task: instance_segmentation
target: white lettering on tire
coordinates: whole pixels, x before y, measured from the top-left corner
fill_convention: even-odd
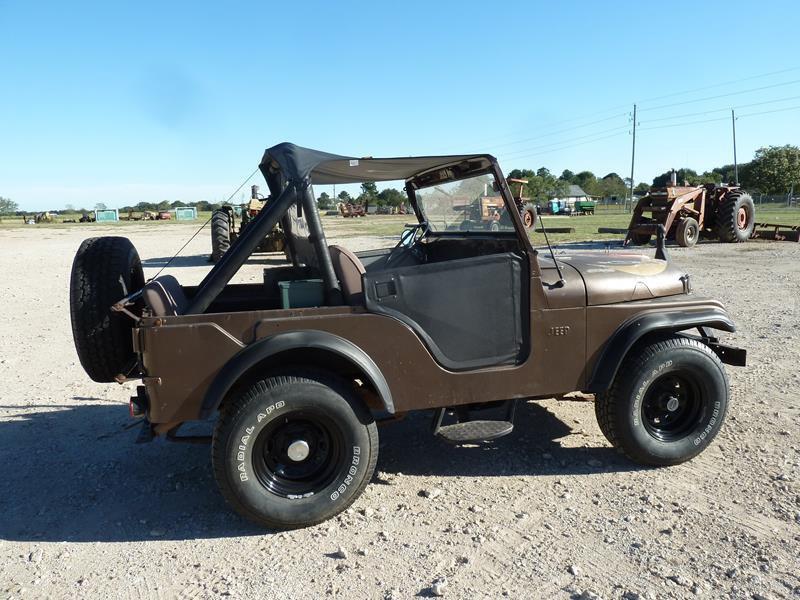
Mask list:
[[[245,428],[245,434],[240,439],[240,443],[237,449],[236,459],[238,463],[237,468],[241,482],[249,481],[245,457],[248,444],[252,435],[255,430],[255,425],[251,425]],[[257,415],[257,423],[259,423],[274,411],[281,408],[286,405],[284,401],[279,401],[267,407]]]
[[[353,455],[349,469],[347,474],[338,487],[338,488],[331,493],[330,498],[332,501],[336,501],[347,489],[347,487],[351,485],[358,470],[358,466],[360,462],[360,447],[356,446],[353,446]]]

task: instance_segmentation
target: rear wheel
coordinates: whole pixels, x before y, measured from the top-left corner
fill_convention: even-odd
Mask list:
[[[676,336],[640,346],[630,353],[621,366],[610,389],[596,396],[595,410],[601,430],[612,445],[636,462],[649,465],[673,465],[689,460],[704,450],[716,436],[725,418],[729,395],[727,378],[720,360],[711,349],[697,340]]]
[[[87,374],[96,382],[114,382],[117,375],[125,375],[136,363],[132,343],[132,330],[135,322],[124,314],[111,311],[111,306],[125,297],[141,289],[144,285],[144,274],[139,256],[131,241],[123,237],[108,236],[87,239],[80,245],[73,262],[70,280],[70,312],[73,337],[79,359]]]
[[[719,239],[724,242],[743,242],[750,238],[755,226],[755,210],[751,195],[739,189],[728,194],[720,205],[717,216],[718,232]]]
[[[212,244],[211,261],[215,263],[229,250],[232,240],[232,233],[231,220],[229,212],[222,209],[218,209],[213,212],[211,220],[211,240]]]
[[[695,245],[699,238],[699,224],[693,217],[686,217],[677,225],[675,236],[676,242],[683,247],[691,247]]]
[[[287,375],[276,375],[254,383],[224,408],[214,431],[212,457],[215,476],[222,494],[235,510],[245,517],[268,527],[291,528],[310,526],[332,517],[344,510],[359,496],[371,478],[377,461],[378,445],[377,428],[371,415],[350,386],[337,378],[321,372],[305,371]]]

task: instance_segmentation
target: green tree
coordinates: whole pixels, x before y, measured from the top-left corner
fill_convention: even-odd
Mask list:
[[[0,214],[12,214],[18,211],[19,208],[17,203],[8,198],[0,197]]]
[[[649,192],[650,187],[647,183],[642,182],[637,185],[636,185],[634,189],[634,193],[638,195],[643,195]]]
[[[351,203],[353,200],[350,194],[345,190],[343,190],[337,196],[340,202],[347,204],[347,203]]]
[[[588,195],[602,195],[602,191],[595,175],[589,171],[582,171],[574,176],[572,183],[579,185]]]
[[[800,189],[800,147],[789,145],[758,148],[753,159],[748,168],[748,179],[751,187],[767,194],[783,194],[789,192],[793,185],[795,189]]]
[[[569,183],[574,183],[574,181],[575,173],[568,169],[564,169],[566,170],[563,170],[561,176],[558,178]]]
[[[368,209],[369,205],[377,202],[378,196],[378,192],[376,184],[373,182],[366,182],[361,184],[361,194],[358,196],[357,201],[364,206],[365,210]]]
[[[333,208],[333,200],[327,192],[322,192],[317,200],[317,205],[318,209],[323,210],[327,210]]]
[[[599,190],[599,195],[608,198],[615,197],[619,199],[625,198],[629,191],[629,187],[624,179],[614,172],[610,172],[597,182]]]
[[[101,202],[97,202],[95,206],[95,210],[106,210],[107,208],[106,204]]]
[[[407,196],[401,191],[394,188],[388,188],[381,191],[378,195],[378,200],[379,204],[397,207],[407,201]]]

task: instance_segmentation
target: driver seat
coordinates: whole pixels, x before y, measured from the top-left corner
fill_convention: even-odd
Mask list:
[[[347,304],[353,306],[364,305],[364,293],[362,276],[365,272],[365,268],[359,258],[347,248],[337,245],[331,245],[328,249],[336,276],[340,283],[343,297]]]

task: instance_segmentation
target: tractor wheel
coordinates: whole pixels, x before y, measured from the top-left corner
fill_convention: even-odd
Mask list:
[[[609,390],[596,395],[595,410],[601,431],[612,445],[637,463],[660,466],[677,464],[689,460],[704,450],[713,440],[722,426],[727,410],[729,394],[728,382],[722,363],[714,352],[699,340],[677,336],[639,345],[630,352],[619,369]]]
[[[132,343],[133,320],[124,314],[111,311],[111,306],[125,297],[141,289],[144,285],[144,275],[139,255],[128,238],[108,236],[87,239],[80,245],[73,262],[70,281],[70,312],[73,337],[80,362],[90,378],[97,382],[106,383],[115,381],[115,376],[126,373],[134,363],[135,356]]]
[[[500,225],[498,221],[492,221],[489,225],[489,230],[492,232],[496,232],[500,231]]]
[[[231,221],[229,213],[224,210],[218,209],[213,212],[211,220],[211,240],[212,244],[211,261],[215,263],[229,250],[232,240]]]
[[[533,203],[526,203],[523,207],[521,212],[521,216],[523,224],[526,230],[532,230],[535,224],[536,218],[536,209]]]
[[[351,385],[336,377],[320,371],[300,370],[266,377],[241,390],[222,410],[213,435],[212,460],[215,477],[223,496],[239,514],[261,525],[272,528],[294,528],[310,526],[330,518],[348,508],[362,492],[371,479],[376,465],[378,450],[378,433],[374,419]]]
[[[676,229],[675,238],[678,244],[683,247],[692,247],[697,243],[699,236],[699,226],[697,221],[693,217],[688,217],[681,220]]]
[[[651,234],[633,233],[630,236],[630,240],[633,245],[648,245],[651,239]]]
[[[717,217],[718,236],[722,242],[743,242],[750,238],[753,232],[755,224],[755,210],[751,195],[739,189],[728,194],[719,206]]]

